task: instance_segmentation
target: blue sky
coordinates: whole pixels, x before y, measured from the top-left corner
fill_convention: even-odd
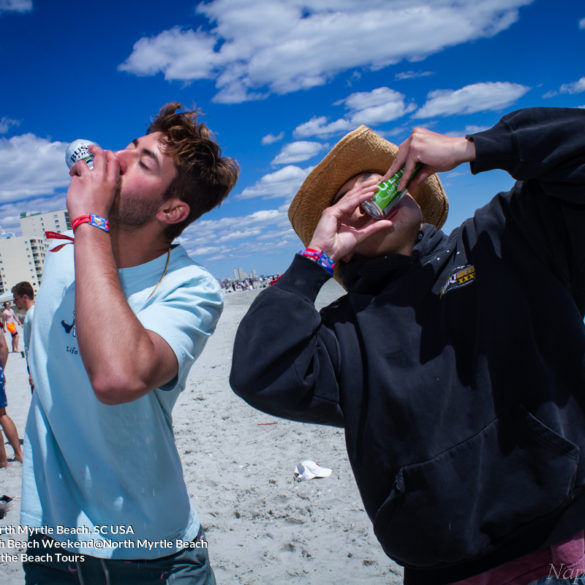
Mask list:
[[[585,1],[561,0],[214,0],[203,3],[184,0],[167,1],[107,0],[90,4],[70,1],[0,0],[0,229],[20,235],[19,213],[62,209],[69,178],[64,161],[65,145],[76,138],[90,138],[106,148],[119,149],[144,132],[151,118],[165,102],[176,101],[202,109],[225,154],[237,159],[241,167],[240,181],[226,202],[187,229],[181,240],[193,256],[220,278],[232,275],[234,266],[267,274],[283,271],[301,245],[286,219],[288,205],[307,173],[343,135],[363,122],[397,144],[404,140],[414,125],[449,134],[463,134],[491,126],[506,112],[529,106],[585,107]],[[508,176],[498,171],[473,178],[465,167],[441,176],[450,199],[450,214],[444,229],[449,231],[495,194],[512,184]]]

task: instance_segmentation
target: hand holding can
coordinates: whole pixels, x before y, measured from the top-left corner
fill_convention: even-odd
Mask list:
[[[77,162],[81,160],[85,161],[89,168],[93,170],[93,165],[94,155],[89,151],[88,147],[95,144],[94,142],[84,139],[77,139],[69,144],[65,154],[65,158],[68,168],[70,168]]]
[[[373,218],[377,220],[387,218],[392,210],[396,207],[401,199],[407,191],[407,187],[399,191],[399,184],[404,172],[404,168],[403,167],[388,179],[380,183],[377,190],[372,198],[363,202],[361,206],[364,211]],[[417,163],[410,177],[409,184],[423,167],[423,163]]]

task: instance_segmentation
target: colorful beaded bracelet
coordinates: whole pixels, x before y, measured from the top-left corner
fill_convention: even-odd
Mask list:
[[[333,260],[323,251],[309,248],[307,248],[298,252],[299,255],[309,258],[328,271],[331,276],[333,276],[335,264]]]

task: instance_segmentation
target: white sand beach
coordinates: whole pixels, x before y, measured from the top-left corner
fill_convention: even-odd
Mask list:
[[[311,585],[346,584],[400,584],[402,570],[386,557],[376,540],[360,499],[346,455],[343,431],[335,428],[297,423],[268,416],[249,407],[231,391],[228,381],[233,341],[238,324],[258,291],[227,293],[224,312],[216,330],[190,374],[187,385],[174,410],[174,426],[178,450],[182,458],[185,480],[207,534],[210,556],[218,584],[260,585],[281,583]],[[30,394],[24,358],[11,352],[6,369],[8,404],[7,410],[23,435]],[[0,528],[19,525],[21,465],[12,461],[8,469],[0,469],[0,494],[16,497],[7,515],[0,523]],[[330,477],[297,482],[293,475],[296,463],[308,459],[333,470]],[[25,581],[19,562],[0,562],[1,581],[5,585],[20,585]],[[344,291],[332,280],[323,289],[317,304],[328,303]],[[9,535],[1,534],[0,555],[19,553],[7,546]],[[12,457],[12,448],[6,443],[8,457]]]

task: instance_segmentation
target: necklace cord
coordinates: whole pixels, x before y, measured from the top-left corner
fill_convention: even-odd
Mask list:
[[[65,243],[57,245],[54,247],[49,249],[49,252],[55,252],[59,250],[66,245],[74,243],[74,238],[57,232],[47,231],[45,234],[47,239],[57,239],[66,240]],[[170,259],[171,249],[170,246],[167,251],[167,255],[166,262],[164,267],[163,272],[159,280],[149,295],[146,301],[150,300],[158,288],[165,276],[166,275]]]
[[[159,280],[149,295],[146,301],[150,300],[158,288],[165,276],[166,275],[170,259],[171,249],[170,247],[167,251],[167,255],[166,262],[164,267],[163,272]]]

